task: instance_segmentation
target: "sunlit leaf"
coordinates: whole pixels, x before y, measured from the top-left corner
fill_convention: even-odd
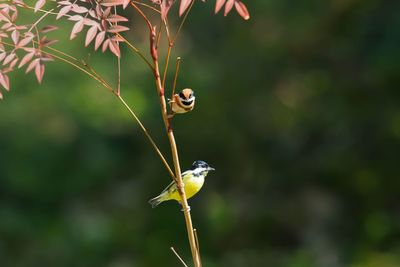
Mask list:
[[[45,72],[45,65],[40,63],[38,64],[36,64],[35,70],[35,74],[37,79],[39,83],[41,83]]]
[[[98,29],[97,25],[95,26],[93,26],[88,30],[86,35],[85,46],[88,46],[93,40],[95,38],[98,31]]]
[[[20,62],[20,63],[18,67],[19,68],[23,67],[26,64],[32,59],[35,53],[36,52],[32,52],[28,53],[24,56]]]
[[[99,32],[96,37],[95,42],[95,50],[97,50],[103,42],[105,37],[106,32],[104,31],[100,32]]]
[[[76,22],[71,32],[70,39],[71,39],[75,38],[78,33],[81,32],[84,26],[84,21],[82,20],[77,22]]]
[[[235,6],[236,10],[241,17],[246,20],[248,20],[250,17],[249,13],[245,5],[240,1],[236,1],[235,4]]]
[[[228,16],[227,15],[231,10],[234,5],[235,1],[236,0],[227,0],[227,1],[225,5],[224,16]]]
[[[216,3],[215,10],[215,14],[216,14],[220,11],[224,4],[225,4],[226,0],[217,0]]]
[[[182,16],[190,5],[191,4],[193,0],[181,0],[181,2],[179,10],[179,16]]]
[[[160,7],[161,12],[161,16],[163,20],[166,18],[170,8],[174,2],[173,0],[162,0]]]
[[[34,8],[34,12],[36,12],[44,6],[46,2],[46,0],[38,0],[35,5]]]
[[[8,91],[10,90],[9,81],[9,79],[7,75],[2,73],[1,71],[0,74],[0,84]],[[1,97],[2,99],[2,94]]]

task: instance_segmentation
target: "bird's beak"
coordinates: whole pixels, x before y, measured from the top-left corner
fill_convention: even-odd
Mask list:
[[[208,167],[208,171],[215,171],[215,169],[211,167]]]

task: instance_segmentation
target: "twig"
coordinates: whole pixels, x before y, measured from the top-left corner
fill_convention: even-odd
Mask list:
[[[184,261],[175,250],[173,247],[170,247],[170,248],[172,251],[181,262],[185,267],[189,267],[188,266]]]
[[[152,71],[153,71],[154,68],[153,67],[149,60],[143,55],[139,49],[134,46],[134,45],[121,35],[118,33],[117,32],[117,36],[124,40],[124,41],[133,52],[134,52],[142,58]]]
[[[176,40],[186,20],[195,2],[196,1],[192,1],[192,2],[189,7],[184,16],[181,23],[178,28],[177,32],[176,32],[174,37],[172,43],[175,43]]]
[[[172,93],[171,99],[173,99],[173,95],[174,97],[176,87],[177,81],[179,70],[181,59],[182,58],[178,57],[177,60],[176,64],[175,73],[173,84]]]
[[[161,159],[162,161],[169,173],[172,178],[175,179],[175,176],[170,167],[168,163],[161,152],[156,144],[140,120],[137,116],[125,101],[122,97],[121,95],[117,95],[118,98],[123,104],[129,112],[139,125],[149,141]]]
[[[162,13],[157,9],[147,4],[136,1],[130,1],[136,4],[144,6],[160,14]]]
[[[163,120],[166,130],[167,135],[170,143],[171,150],[175,171],[175,181],[177,185],[178,191],[181,198],[181,203],[185,218],[186,225],[188,236],[192,254],[193,260],[195,267],[200,267],[201,263],[200,258],[197,251],[195,239],[193,231],[193,226],[190,213],[190,208],[188,204],[187,199],[185,192],[181,174],[178,151],[172,127],[168,118],[167,110],[166,105],[166,100],[164,94],[164,90],[161,79],[157,54],[152,53],[153,60],[154,64],[154,74],[156,82],[156,87],[159,97],[160,104]],[[154,31],[151,33],[155,35]]]
[[[196,243],[197,251],[200,258],[201,258],[200,248],[198,236],[197,231],[197,229],[193,229],[194,234]],[[200,261],[200,267],[202,266]]]
[[[150,21],[144,13],[140,8],[136,6],[136,4],[131,1],[130,3],[133,8],[143,17],[148,26],[150,30],[152,29],[152,25]]]

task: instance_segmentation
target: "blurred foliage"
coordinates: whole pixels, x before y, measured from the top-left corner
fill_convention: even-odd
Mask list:
[[[181,36],[175,55],[184,58],[178,87],[193,87],[197,96],[197,106],[191,114],[175,117],[174,123],[183,169],[197,159],[205,160],[218,170],[210,175],[201,193],[190,201],[194,221],[199,233],[204,266],[348,267],[400,267],[400,187],[399,166],[400,136],[400,78],[398,71],[400,36],[400,2],[395,0],[380,1],[375,0],[287,1],[272,0],[247,2],[252,18],[244,23],[237,15],[213,16],[213,3],[197,4]],[[146,203],[169,183],[168,174],[138,128],[118,101],[94,81],[64,64],[57,62],[48,65],[43,85],[38,86],[33,75],[14,74],[11,91],[0,104],[0,260],[3,267],[59,266],[107,266],[112,267],[145,266],[180,266],[168,247],[174,246],[184,258],[191,260],[183,218],[177,203],[166,203],[154,210]],[[124,50],[122,93],[143,120],[164,151],[168,153],[168,144],[164,134],[152,77],[138,57]],[[116,62],[112,56],[81,49],[83,39],[58,45],[83,59],[91,52],[91,64],[115,82]],[[146,52],[147,35],[140,27],[139,18],[135,16],[132,23],[135,33],[130,37]]]

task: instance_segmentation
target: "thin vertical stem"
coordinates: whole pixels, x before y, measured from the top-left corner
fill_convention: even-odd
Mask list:
[[[195,267],[201,267],[201,263],[193,230],[193,226],[188,203],[183,184],[179,159],[179,156],[173,130],[168,117],[167,106],[165,97],[163,84],[160,73],[158,57],[158,50],[156,42],[156,27],[153,27],[150,21],[144,13],[134,3],[130,2],[131,6],[141,15],[148,25],[150,33],[150,53],[153,60],[153,72],[155,80],[157,93],[158,93],[162,117],[170,145],[175,172],[174,180],[177,186],[181,201],[182,209],[184,213],[185,220],[189,241],[194,264]],[[179,26],[182,27],[183,23]],[[185,17],[186,19],[187,13]]]
[[[176,87],[177,81],[179,70],[181,59],[179,56],[177,59],[175,71],[174,81],[173,83],[172,94],[171,99],[173,99],[173,95],[174,97]]]
[[[193,229],[193,230],[195,237],[196,244],[197,250],[199,257],[200,258],[201,258],[200,249],[199,241],[198,238],[198,234],[197,229]],[[200,267],[202,266],[201,261],[200,263]]]
[[[185,14],[183,19],[181,23],[178,28],[177,32],[176,32],[172,42],[175,43],[176,40],[186,20],[195,2],[196,1],[192,1],[192,2],[189,7],[186,13]]]
[[[164,97],[163,90],[160,75],[158,61],[157,59],[154,59],[154,65],[155,69],[154,73],[156,81],[157,91],[158,91],[161,109],[163,119],[167,134],[170,144],[173,161],[175,169],[175,181],[177,185],[178,191],[181,198],[181,204],[183,209],[187,230],[190,245],[192,254],[193,260],[195,267],[201,267],[201,263],[196,244],[195,237],[193,231],[193,226],[191,217],[190,212],[190,208],[188,204],[187,199],[185,192],[181,174],[178,151],[172,127],[168,118],[165,96]]]
[[[172,46],[171,42],[168,47],[167,55],[166,60],[163,76],[162,85],[163,88],[165,88],[165,86],[166,76],[169,64],[170,57]]]

